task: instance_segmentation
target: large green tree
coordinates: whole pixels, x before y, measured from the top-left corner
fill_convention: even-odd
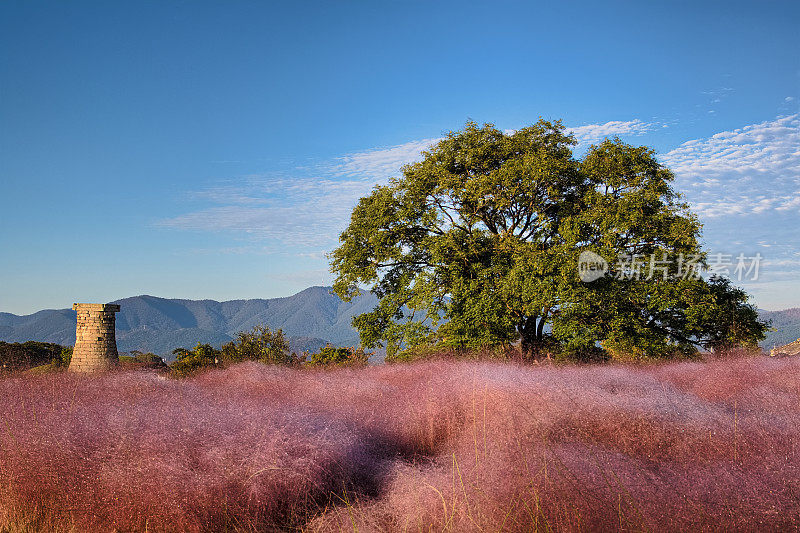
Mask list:
[[[701,225],[671,186],[673,173],[658,163],[651,148],[630,146],[615,138],[591,147],[581,159],[572,154],[576,139],[566,134],[561,123],[542,121],[511,133],[469,122],[463,131],[452,132],[423,154],[423,161],[403,167],[403,174],[360,200],[331,258],[335,293],[348,300],[366,286],[380,298],[375,310],[353,318],[364,345],[370,348],[384,342],[390,355],[419,344],[464,347],[507,345],[519,340],[524,353],[535,355],[553,347],[579,352],[595,350],[599,343],[609,350],[640,355],[666,355],[706,348],[756,343],[762,337],[766,326],[758,321],[745,293],[721,281],[686,274],[687,263],[700,270],[707,265],[699,243]],[[588,250],[608,260],[608,274],[587,283],[578,278],[578,257]]]

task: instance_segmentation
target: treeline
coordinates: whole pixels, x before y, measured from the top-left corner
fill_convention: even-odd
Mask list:
[[[33,369],[58,371],[69,367],[73,352],[73,347],[56,344],[33,341],[29,341],[22,343],[9,343],[0,341],[0,372],[20,372]],[[139,351],[133,351],[128,355],[120,355],[119,360],[122,368],[128,369],[145,368],[166,369],[169,367],[160,356],[150,353],[143,353]]]
[[[328,344],[315,353],[305,351],[300,354],[291,351],[282,330],[273,331],[268,327],[258,325],[248,332],[239,332],[234,340],[224,345],[218,350],[207,344],[200,343],[192,350],[181,348],[172,351],[177,358],[170,366],[171,372],[178,376],[188,375],[204,368],[215,367],[224,367],[244,361],[255,361],[266,364],[281,365],[299,367],[366,366],[369,356],[362,348],[335,347]]]
[[[42,365],[51,365],[59,367],[68,366],[72,352],[72,348],[53,343],[30,341],[22,343],[9,343],[0,341],[0,371],[11,372],[22,371]]]
[[[234,340],[217,349],[208,344],[198,343],[193,349],[179,348],[172,352],[177,358],[169,365],[160,356],[147,352],[133,351],[118,358],[123,369],[152,369],[167,372],[177,377],[187,376],[206,368],[222,368],[244,361],[255,361],[265,364],[281,365],[297,367],[366,366],[370,354],[359,348],[346,348],[327,345],[314,354],[306,351],[299,354],[291,351],[282,330],[272,330],[268,327],[259,325],[247,332],[239,332]],[[72,357],[73,347],[32,341],[21,343],[8,343],[0,341],[0,371],[17,372],[38,368],[56,371],[68,368]]]

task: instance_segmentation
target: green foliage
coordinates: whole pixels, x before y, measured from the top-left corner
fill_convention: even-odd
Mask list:
[[[603,363],[608,362],[613,355],[608,351],[599,346],[572,346],[564,345],[553,351],[552,359],[557,362],[582,363]]]
[[[296,355],[290,352],[288,344],[281,329],[273,331],[268,326],[256,325],[250,332],[239,332],[235,340],[222,346],[222,358],[227,363],[234,363],[249,360],[256,361],[266,364],[273,364],[292,365],[298,362]]]
[[[385,357],[385,363],[406,363],[446,358],[453,359],[478,361],[493,360],[505,361],[518,359],[519,351],[512,347],[499,345],[476,348],[458,348],[433,345],[416,345]]]
[[[147,368],[159,370],[168,368],[162,357],[159,356],[150,352],[144,353],[137,350],[130,351],[131,356],[119,356],[120,363],[129,368]]]
[[[335,347],[331,345],[325,345],[319,352],[312,354],[307,354],[304,358],[303,364],[307,366],[320,366],[329,367],[333,366],[340,367],[362,367],[367,365],[369,356],[363,348],[345,347]]]
[[[0,341],[0,372],[21,371],[44,365],[52,365],[56,367],[65,367],[69,365],[69,357],[65,358],[65,353],[71,356],[72,348],[52,343],[29,341],[22,343],[9,343]]]
[[[703,296],[705,298],[704,305],[692,307],[687,313],[688,326],[704,334],[703,346],[708,349],[725,351],[738,347],[753,349],[758,348],[758,341],[764,339],[769,328],[769,324],[759,320],[757,309],[752,305],[745,304],[748,295],[742,290],[733,286],[730,280],[723,277],[711,276]]]
[[[181,347],[172,351],[177,358],[169,367],[175,376],[186,376],[204,368],[219,367],[246,361],[256,361],[265,364],[298,365],[303,361],[295,354],[290,352],[288,344],[281,330],[272,331],[269,327],[258,325],[248,332],[239,332],[235,340],[225,344],[218,350],[207,344],[198,344],[192,351]]]
[[[74,348],[71,346],[66,347],[62,347],[61,352],[60,350],[59,356],[56,362],[60,367],[64,368],[68,368],[70,364]]]
[[[220,351],[213,348],[211,345],[198,343],[196,347],[192,350],[188,350],[184,348],[175,349],[172,353],[176,356],[176,360],[170,365],[170,369],[174,376],[185,377],[205,368],[216,367],[219,363]]]
[[[576,271],[580,252],[593,250],[614,265],[619,256],[671,258],[697,256],[700,269],[706,262],[699,244],[700,224],[670,185],[674,175],[657,161],[652,149],[632,146],[613,138],[591,147],[581,160],[573,157],[574,138],[566,134],[560,122],[539,121],[535,125],[507,134],[488,124],[481,127],[469,121],[463,131],[453,132],[425,153],[423,161],[404,167],[403,174],[360,200],[331,258],[335,293],[349,301],[366,284],[380,300],[375,309],[352,320],[367,349],[385,343],[389,360],[424,346],[462,349],[495,346],[506,347],[518,340],[525,354],[540,355],[552,352],[596,360],[599,344],[613,353],[628,352],[636,357],[666,357],[692,353],[699,347],[751,344],[762,338],[766,326],[758,321],[745,293],[723,282],[682,276],[678,261],[670,261],[663,273],[649,279],[608,276],[590,283],[580,282]]]

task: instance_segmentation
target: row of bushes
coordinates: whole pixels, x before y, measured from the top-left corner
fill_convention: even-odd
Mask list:
[[[176,360],[169,365],[159,356],[149,352],[134,351],[119,357],[120,367],[127,369],[151,369],[167,371],[176,376],[186,376],[205,368],[222,367],[245,361],[256,361],[267,364],[301,367],[355,367],[366,366],[370,354],[359,348],[336,347],[328,345],[313,353],[305,351],[300,354],[291,351],[282,330],[273,331],[267,326],[255,326],[251,331],[238,333],[236,339],[217,349],[208,344],[199,343],[192,349],[180,348],[173,350]],[[15,372],[37,369],[43,371],[68,369],[74,347],[31,341],[24,343],[8,343],[0,341],[0,371]]]
[[[359,367],[367,365],[370,354],[361,348],[325,346],[315,353],[305,351],[300,354],[292,352],[281,330],[273,331],[267,326],[255,326],[251,331],[238,333],[236,339],[217,349],[208,344],[198,343],[193,349],[179,348],[173,351],[177,359],[169,365],[157,354],[133,351],[128,355],[119,357],[121,367],[125,369],[153,369],[168,372],[176,376],[187,376],[205,368],[222,368],[244,361],[256,361],[264,364],[297,367]],[[35,368],[39,371],[61,370],[69,366],[73,348],[51,343],[43,343],[31,341],[24,343],[7,343],[0,341],[0,371],[22,371]],[[509,345],[471,349],[444,348],[439,346],[409,348],[385,359],[386,363],[395,363],[439,359],[495,360],[530,361],[529,357],[522,353],[518,346]],[[555,362],[574,363],[602,363],[612,361],[628,361],[637,359],[623,352],[617,354],[600,346],[580,351],[571,351],[553,346],[542,354],[542,358]],[[734,353],[714,354],[718,356],[731,356],[754,355],[760,351],[738,350]]]
[[[244,361],[255,361],[267,364],[301,367],[357,367],[366,366],[370,355],[361,348],[339,347],[327,345],[315,353],[305,351],[299,355],[291,351],[282,330],[273,331],[265,326],[255,326],[251,331],[238,333],[236,339],[224,345],[218,350],[208,344],[199,343],[193,350],[181,348],[172,351],[177,358],[169,367],[172,373],[178,376],[186,376],[204,368],[215,367],[224,367]]]

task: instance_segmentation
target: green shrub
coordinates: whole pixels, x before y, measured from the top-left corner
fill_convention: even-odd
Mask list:
[[[58,365],[64,368],[68,368],[70,364],[73,353],[74,347],[69,346],[67,347],[62,347],[57,362]]]
[[[37,366],[27,370],[23,373],[30,375],[34,375],[47,374],[57,372],[62,372],[66,369],[57,363],[49,363],[43,365]]]
[[[561,362],[584,363],[604,363],[609,362],[612,358],[612,354],[601,347],[597,346],[567,346],[553,352],[553,360]]]
[[[308,366],[314,366],[361,367],[367,365],[370,354],[366,353],[363,348],[345,347],[335,347],[329,344],[321,348],[318,353],[310,354],[305,354],[303,358],[303,363]]]
[[[384,360],[387,363],[403,363],[415,361],[423,361],[444,358],[468,360],[506,360],[513,359],[516,353],[512,346],[486,346],[478,348],[462,348],[443,345],[419,345],[410,347],[391,355],[387,354]]]
[[[219,365],[221,352],[213,348],[211,345],[198,343],[196,347],[192,350],[188,350],[184,348],[179,348],[172,351],[177,356],[175,361],[170,366],[170,370],[172,374],[178,377],[184,377],[192,374],[204,368],[215,367]]]
[[[47,364],[53,364],[59,366],[69,366],[69,357],[64,364],[64,353],[72,354],[72,347],[65,347],[57,344],[32,341],[21,343],[8,343],[0,341],[0,371],[21,371]]]
[[[150,352],[144,353],[137,350],[130,351],[131,356],[119,356],[119,360],[122,365],[127,368],[138,369],[144,368],[151,369],[166,369],[167,365],[161,357]]]
[[[288,343],[281,329],[273,331],[268,326],[256,325],[248,332],[239,332],[235,340],[222,346],[221,357],[225,363],[235,363],[248,360],[257,361],[265,364],[296,365],[301,362],[296,354],[290,352]]]

